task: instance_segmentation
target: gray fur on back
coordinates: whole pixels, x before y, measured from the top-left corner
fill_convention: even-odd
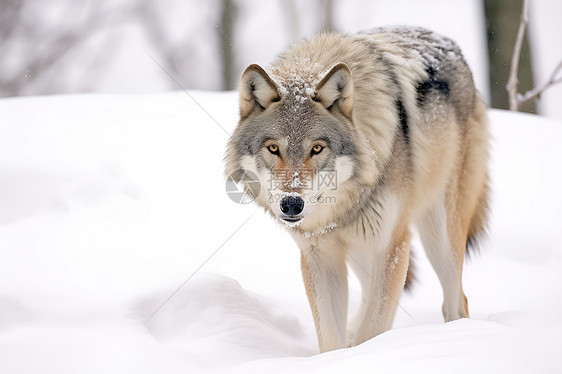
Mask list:
[[[428,79],[418,84],[418,103],[423,104],[423,96],[432,91],[440,91],[445,94],[456,111],[457,117],[460,121],[465,120],[472,111],[475,98],[475,89],[471,72],[458,45],[451,39],[421,27],[401,26],[378,27],[359,34],[371,36],[384,35],[390,36],[391,40],[409,54],[409,58],[421,61],[428,75]]]

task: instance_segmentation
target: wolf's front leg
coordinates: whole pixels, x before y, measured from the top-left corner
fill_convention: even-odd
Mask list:
[[[305,287],[314,318],[320,350],[324,352],[345,347],[348,295],[347,270],[343,251],[335,250],[324,252],[316,247],[302,252],[301,261],[302,272]]]
[[[381,253],[372,253],[371,262],[372,267],[360,266],[357,272],[363,288],[363,300],[357,317],[363,320],[354,320],[356,330],[351,332],[353,337],[352,345],[358,345],[391,328],[394,317],[406,279],[410,253],[410,235],[407,229],[399,235],[395,234],[386,250]],[[370,270],[370,274],[360,274]]]

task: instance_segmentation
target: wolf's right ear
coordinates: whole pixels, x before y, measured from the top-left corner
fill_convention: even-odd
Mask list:
[[[265,110],[272,103],[280,100],[281,96],[278,86],[260,66],[256,64],[252,64],[243,72],[240,82],[239,94],[240,96],[240,115],[242,119],[246,118],[248,116],[258,107]]]

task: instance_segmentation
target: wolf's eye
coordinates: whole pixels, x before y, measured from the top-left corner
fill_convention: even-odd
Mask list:
[[[321,153],[324,148],[322,145],[316,145],[314,146],[313,146],[311,151],[311,155],[316,155],[320,153]]]
[[[279,155],[279,147],[277,145],[273,144],[272,144],[268,146],[267,147],[268,151],[273,154],[275,155]]]

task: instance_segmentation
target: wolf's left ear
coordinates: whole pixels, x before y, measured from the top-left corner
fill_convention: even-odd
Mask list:
[[[239,95],[240,93],[240,115],[243,120],[245,118],[258,108],[265,109],[274,102],[279,101],[281,97],[278,86],[260,66],[256,64],[248,66],[242,75],[240,82]]]
[[[350,69],[343,63],[339,63],[333,66],[316,87],[316,95],[314,100],[319,102],[325,107],[329,109],[335,105],[338,105],[344,115],[350,118],[353,106],[353,95],[354,91],[352,78]]]

